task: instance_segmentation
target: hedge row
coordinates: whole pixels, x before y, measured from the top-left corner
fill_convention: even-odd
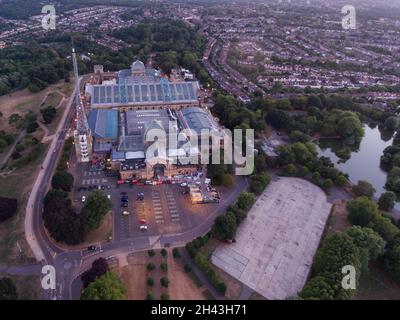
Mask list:
[[[199,251],[196,255],[195,260],[196,265],[204,272],[212,284],[221,294],[225,294],[227,289],[226,285],[221,279],[214,269],[212,268],[210,263],[206,257],[200,252]]]

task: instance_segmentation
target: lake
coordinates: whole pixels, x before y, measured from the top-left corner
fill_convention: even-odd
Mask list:
[[[337,168],[343,172],[348,174],[350,181],[356,184],[360,180],[365,180],[372,184],[376,190],[375,196],[379,197],[382,193],[386,191],[384,187],[385,186],[387,173],[380,168],[380,159],[384,149],[392,144],[392,135],[386,137],[385,142],[382,137],[381,133],[377,126],[371,129],[368,125],[364,125],[365,134],[360,144],[359,149],[351,152],[349,159],[341,163],[341,159],[332,151],[338,148],[338,141],[334,141],[325,139],[321,139],[318,143],[319,144],[318,149],[319,156],[324,156],[330,158]],[[399,203],[395,206],[398,207]]]

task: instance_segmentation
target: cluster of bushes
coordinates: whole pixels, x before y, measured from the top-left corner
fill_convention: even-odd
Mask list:
[[[205,273],[212,284],[221,294],[225,294],[227,289],[227,287],[215,270],[211,267],[211,264],[207,258],[200,252],[198,252],[195,257],[194,260],[197,266]]]
[[[22,128],[26,129],[27,133],[32,133],[36,131],[36,130],[39,126],[37,123],[37,115],[31,111],[30,111],[23,116],[25,117],[21,117],[18,113],[11,114],[8,120],[9,125],[14,125],[18,128]]]
[[[45,145],[41,143],[34,138],[32,138],[32,140],[31,144],[33,145],[32,150],[31,148],[28,154],[26,151],[26,156],[25,154],[22,158],[18,151],[16,151],[19,155],[13,165],[17,168],[21,168],[32,162],[36,161],[44,152],[45,150]]]
[[[106,259],[102,258],[97,258],[92,264],[91,268],[83,273],[81,277],[82,283],[83,281],[83,287],[85,288],[87,287],[98,278],[105,274],[105,273],[109,271],[109,267]]]
[[[315,184],[319,186],[327,192],[334,185],[342,187],[348,183],[348,180],[342,172],[336,168],[330,159],[326,157],[322,157],[318,158],[315,144],[308,142],[305,143],[301,142],[294,142],[296,143],[281,146],[277,149],[278,155],[278,163],[282,168],[281,174],[284,176],[295,176],[308,179],[307,178]]]
[[[268,174],[264,173],[265,174],[260,174],[251,176],[250,189],[251,192],[257,195],[261,194],[269,184],[271,180],[271,178]]]
[[[368,271],[368,262],[377,258],[384,253],[385,242],[379,234],[370,228],[364,228],[357,226],[343,232],[337,233],[325,239],[315,255],[312,271],[312,276],[309,280],[299,296],[303,299],[307,299],[336,300],[340,299],[347,300],[354,297],[361,273]],[[351,288],[343,288],[342,283],[345,274],[341,272],[344,266],[350,266],[354,267],[355,285],[355,289]]]
[[[8,134],[7,135],[5,131],[0,131],[0,153],[2,153],[7,147],[8,146],[12,144],[14,140],[14,138],[12,135]]]
[[[389,274],[399,281],[400,281],[400,230],[393,219],[380,212],[377,204],[367,197],[359,197],[349,202],[347,207],[349,213],[348,218],[351,223],[358,226],[371,228],[383,238],[386,242],[385,251],[380,261]]]
[[[43,120],[45,124],[50,124],[53,120],[56,115],[57,111],[53,106],[48,106],[40,110]]]
[[[60,189],[66,192],[70,192],[72,190],[74,182],[74,178],[68,171],[68,164],[73,146],[73,138],[71,137],[66,140],[63,147],[63,151],[57,166],[56,171],[52,178],[51,185],[52,183],[52,188],[56,189]]]
[[[93,282],[88,285],[83,291],[81,295],[81,300],[126,300],[126,289],[118,275],[111,271],[107,271]]]
[[[398,196],[400,195],[400,131],[398,131],[395,136],[393,140],[392,145],[384,149],[383,154],[380,160],[381,168],[388,172],[386,183],[386,189],[392,191]]]
[[[18,296],[17,289],[11,278],[6,277],[2,277],[1,279],[0,277],[0,301],[3,300],[3,301],[8,300],[8,301],[13,300],[17,300]]]
[[[210,237],[210,234],[206,234],[205,236],[196,238],[195,240],[186,244],[186,249],[191,257],[193,258],[196,264],[205,274],[213,285],[218,290],[224,295],[227,289],[226,285],[220,278],[213,268],[212,269],[211,264],[205,256],[199,251],[201,247],[205,245],[208,241]],[[185,270],[188,274],[193,273],[189,265],[185,265]],[[200,279],[197,279],[196,284],[201,286],[201,282]]]
[[[58,189],[51,189],[46,195],[44,199],[44,206],[42,218],[43,218],[44,224],[52,238],[59,242],[63,242],[69,245],[72,245],[80,243],[84,240],[84,236],[85,232],[82,215],[77,214],[72,207],[71,201],[68,197],[68,194],[62,190]]]
[[[235,204],[229,206],[225,214],[221,215],[216,218],[213,226],[211,232],[215,237],[221,240],[230,240],[234,239],[237,229],[241,222],[245,219],[247,214],[247,210],[252,206],[256,199],[255,194],[248,192],[242,192],[239,196]]]
[[[53,189],[48,192],[44,200],[43,220],[46,227],[52,237],[57,241],[72,245],[77,244],[82,242],[87,233],[98,228],[107,212],[111,209],[112,205],[110,201],[102,191],[96,190],[90,193],[80,214],[77,214],[73,208],[67,192],[71,191],[73,186],[73,176],[67,172],[67,164],[73,144],[71,138],[65,142],[63,153],[51,182]]]
[[[17,199],[14,198],[0,197],[0,222],[3,222],[11,218],[17,211],[18,207],[18,203]]]
[[[16,90],[27,88],[32,92],[38,92],[46,87],[50,84],[53,84],[64,78],[68,77],[68,71],[71,69],[70,62],[64,57],[54,48],[49,48],[43,47],[35,41],[30,41],[30,43],[22,45],[12,46],[6,48],[0,52],[0,63],[3,67],[0,70],[1,79],[0,84],[0,95],[4,95]]]

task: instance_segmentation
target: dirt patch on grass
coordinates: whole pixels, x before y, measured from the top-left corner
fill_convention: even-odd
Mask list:
[[[326,231],[326,236],[329,236],[334,234],[338,232],[346,230],[352,227],[351,223],[348,221],[347,217],[348,213],[346,208],[347,202],[344,200],[339,200],[334,203],[334,204],[332,208],[331,214],[327,224]]]
[[[119,268],[114,271],[119,274],[123,282],[127,289],[127,298],[130,300],[145,300],[147,293],[147,283],[146,285],[147,274],[146,265],[142,264],[133,264],[135,265],[130,265]]]
[[[390,277],[386,275],[384,270],[376,263],[370,263],[369,269],[369,273],[365,273],[361,275],[359,286],[356,298],[359,300],[400,300],[400,284]]]
[[[204,288],[197,287],[195,283],[185,271],[184,272],[183,264],[180,258],[176,259],[172,258],[172,251],[170,251],[168,257],[168,267],[169,265],[168,275],[170,282],[169,290],[170,300],[204,300],[205,298],[203,294]]]
[[[12,279],[17,289],[18,296],[18,300],[41,300],[41,288],[40,279],[39,275],[18,276],[14,275],[9,275],[0,273],[0,278],[4,277],[8,277]]]
[[[227,286],[227,290],[225,296],[228,299],[236,299],[239,297],[243,287],[243,284],[238,280],[234,278],[219,268],[214,265],[210,262],[211,267],[216,271],[223,281]],[[218,240],[210,237],[209,241],[199,250],[209,259],[211,259],[212,254],[216,248],[222,243]]]
[[[243,284],[238,280],[234,278],[222,270],[215,266],[215,265],[211,264],[212,266],[216,271],[219,275],[223,282],[226,284],[227,288],[225,295],[226,298],[232,300],[237,300],[239,297],[241,293],[243,288]]]
[[[57,107],[59,101],[61,100],[61,94],[54,92],[59,91],[65,95],[70,95],[72,91],[72,84],[62,81],[57,84],[53,85],[38,93],[33,93],[26,89],[14,92],[0,97],[0,105],[3,116],[0,120],[0,129],[8,132],[15,133],[15,129],[8,124],[8,118],[11,114],[16,113],[22,115],[30,111],[37,113],[39,118],[39,111],[42,105],[47,105],[47,101],[50,103],[57,103],[54,107]],[[50,93],[49,98],[45,98],[49,92]]]

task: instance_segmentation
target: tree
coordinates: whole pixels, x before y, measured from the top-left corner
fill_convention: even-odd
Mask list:
[[[267,174],[261,174],[259,175],[255,175],[251,176],[250,190],[255,194],[259,194],[263,192],[266,187],[267,187],[271,180],[271,177]]]
[[[154,250],[153,249],[149,249],[151,250],[148,250],[148,253],[149,257],[153,257],[155,254]]]
[[[104,217],[107,213],[112,207],[111,201],[107,197],[101,190],[96,190],[90,193],[83,208],[82,209],[81,213],[85,229],[86,230],[93,230],[97,229],[100,225]]]
[[[337,176],[335,180],[335,184],[340,187],[344,187],[347,183],[348,182],[346,177],[342,175],[338,175],[340,176]]]
[[[39,126],[36,121],[32,121],[34,122],[28,122],[28,124],[26,126],[26,132],[28,133],[32,133],[36,131],[36,130]]]
[[[335,297],[335,291],[325,277],[321,276],[317,276],[310,279],[307,283],[300,295],[301,298],[309,300],[333,300]]]
[[[326,191],[330,190],[332,188],[333,184],[332,180],[330,179],[325,179],[322,183],[322,189],[324,189]]]
[[[358,185],[353,186],[352,190],[356,195],[357,196],[365,196],[369,198],[372,198],[376,190],[374,188],[369,182],[363,180],[359,180],[357,184]]]
[[[357,283],[360,275],[362,255],[359,247],[354,242],[350,236],[344,233],[337,233],[325,239],[314,257],[313,269],[316,275],[323,276],[334,290],[334,299],[349,299],[353,297],[356,291],[351,289],[347,290],[342,288],[341,283],[343,276],[341,272],[343,266],[352,265],[356,271],[356,283]]]
[[[147,266],[147,270],[150,271],[154,270],[155,269],[155,265],[152,263],[148,263]]]
[[[387,271],[398,281],[400,281],[400,245],[397,245],[392,248],[391,247],[385,255],[384,262],[384,266]]]
[[[356,226],[346,231],[346,234],[350,236],[357,247],[360,248],[360,259],[362,266],[363,271],[368,271],[368,261],[376,259],[383,254],[386,243],[380,235],[376,232],[370,228],[363,228],[359,226]]]
[[[160,253],[161,253],[162,256],[165,257],[167,256],[167,250],[164,248],[163,248]]]
[[[348,218],[351,223],[355,225],[366,226],[377,216],[379,215],[378,206],[370,199],[364,196],[350,201],[347,205],[347,209],[349,213]]]
[[[118,275],[110,271],[98,278],[82,291],[81,300],[122,300],[126,299],[126,289]]]
[[[169,282],[168,278],[164,276],[164,278],[163,276],[160,280],[161,285],[164,287],[168,287],[169,283]]]
[[[53,188],[56,189],[62,189],[63,191],[70,192],[72,189],[74,181],[74,177],[68,172],[63,170],[61,171],[57,171],[54,175],[51,183]]]
[[[81,279],[83,283],[83,287],[86,288],[89,284],[93,282],[99,277],[103,275],[108,271],[109,271],[109,267],[106,259],[102,258],[98,258],[92,263],[92,267],[88,270],[83,273],[81,277]]]
[[[246,210],[250,208],[252,206],[256,199],[255,195],[252,193],[246,192],[242,192],[239,196],[237,202],[238,207],[244,210]]]
[[[17,290],[11,278],[5,277],[1,278],[0,279],[0,300],[17,300],[18,298]]]
[[[52,237],[57,241],[72,245],[80,243],[84,240],[84,231],[81,216],[76,214],[72,208],[70,199],[67,198],[67,194],[63,191],[54,189],[48,192],[45,197],[43,203],[44,203],[43,218],[44,224]]]
[[[148,292],[146,298],[148,300],[154,300],[154,296],[152,292]]]
[[[294,164],[287,164],[287,165],[283,167],[282,172],[283,175],[286,176],[294,176],[296,173],[297,172],[296,167]]]
[[[396,197],[395,193],[391,191],[387,191],[382,194],[381,195],[378,201],[379,208],[382,210],[389,211],[392,209],[393,209],[395,203]]]
[[[174,258],[180,258],[181,256],[178,248],[173,248],[172,253]]]
[[[16,212],[18,207],[18,203],[17,199],[13,198],[0,197],[0,222],[3,222],[11,218]]]
[[[147,284],[150,288],[151,287],[154,285],[154,279],[152,277],[148,277],[147,280]]]
[[[236,217],[231,213],[228,213],[221,215],[216,218],[212,229],[212,233],[218,238],[222,240],[231,239],[233,239],[235,235],[237,226],[236,219]]]
[[[168,270],[168,264],[166,263],[162,263],[161,262],[160,267],[163,272],[167,272]]]
[[[396,130],[396,129],[398,125],[398,121],[396,117],[394,116],[389,116],[391,117],[387,117],[384,123],[384,128],[387,130],[392,131]]]
[[[161,296],[161,300],[169,300],[170,299],[168,293],[162,293]]]
[[[47,107],[40,110],[40,111],[42,115],[43,120],[45,124],[50,124],[53,120],[57,112],[57,111],[54,107],[50,106]]]

